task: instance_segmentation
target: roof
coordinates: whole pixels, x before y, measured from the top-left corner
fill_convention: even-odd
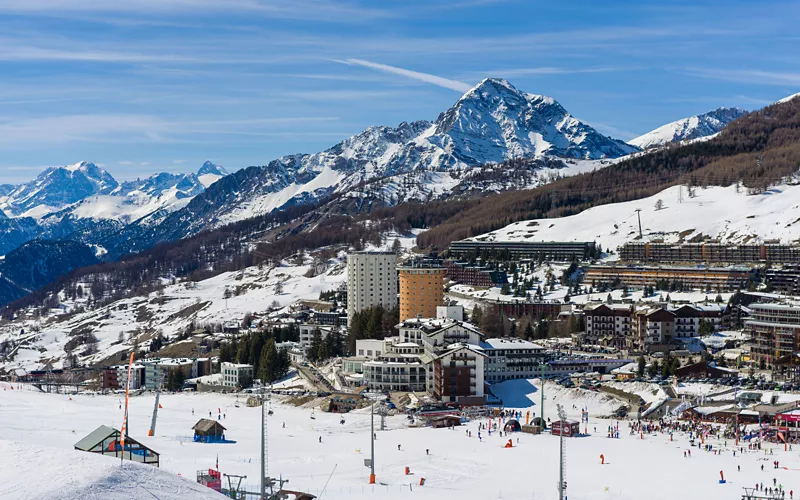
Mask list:
[[[204,418],[202,418],[194,425],[192,429],[203,432],[207,432],[218,426],[222,428],[222,430],[228,430],[217,421],[212,420]]]
[[[83,438],[74,445],[75,449],[83,451],[88,451],[107,438],[120,431],[108,426],[102,425]]]
[[[486,339],[480,343],[480,346],[485,349],[521,349],[544,350],[544,347],[538,344],[525,340],[513,338],[489,338],[491,339]]]

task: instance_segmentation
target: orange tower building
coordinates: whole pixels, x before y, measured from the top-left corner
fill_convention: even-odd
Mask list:
[[[436,318],[436,307],[444,304],[444,293],[443,288],[446,269],[438,265],[414,263],[398,267],[400,295],[400,321],[415,317]]]

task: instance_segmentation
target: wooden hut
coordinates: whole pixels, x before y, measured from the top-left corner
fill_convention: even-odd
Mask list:
[[[129,436],[126,436],[124,440],[124,447],[120,442],[120,431],[116,429],[102,425],[75,444],[74,448],[78,450],[127,460],[152,465],[159,468],[159,454],[151,449],[143,445]]]
[[[207,443],[214,442],[220,442],[225,440],[224,433],[226,429],[217,421],[204,418],[198,421],[193,428],[194,432],[194,441]]]
[[[431,424],[434,428],[453,427],[461,425],[460,417],[453,415],[445,415],[434,417],[429,419]]]
[[[576,436],[580,434],[579,426],[580,426],[579,422],[572,420],[565,420],[561,421],[556,421],[552,423],[551,428],[551,435],[562,435],[562,433],[566,437]]]

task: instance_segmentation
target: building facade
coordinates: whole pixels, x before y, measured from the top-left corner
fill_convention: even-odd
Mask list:
[[[751,347],[751,356],[757,362],[772,365],[777,359],[797,351],[800,344],[800,306],[791,304],[777,304],[756,303],[749,305],[751,313],[750,318],[745,321],[745,326],[752,334]]]
[[[387,309],[393,309],[397,304],[398,283],[397,278],[397,255],[393,252],[352,252],[347,255],[347,303],[348,321],[350,321],[355,313],[376,306],[381,306]]]
[[[584,341],[589,344],[601,345],[623,349],[632,333],[633,315],[633,306],[624,304],[595,304],[584,307],[585,325],[585,332]]]
[[[596,288],[602,284],[612,285],[617,284],[635,288],[642,288],[649,285],[655,286],[660,282],[678,285],[691,289],[720,291],[734,291],[740,289],[746,289],[752,273],[752,269],[744,267],[685,267],[648,266],[596,265],[589,268],[584,277],[584,284],[588,283]]]
[[[484,366],[484,380],[489,383],[498,383],[506,380],[535,378],[540,376],[542,365],[545,361],[545,348],[532,342],[514,338],[491,338],[483,341],[480,345],[486,355]]]
[[[630,242],[621,246],[618,250],[621,259],[625,261],[665,263],[698,262],[734,264],[755,263],[768,261],[772,263],[800,263],[800,246],[773,243],[730,245],[715,242],[672,244],[661,242]]]
[[[431,318],[436,317],[436,308],[444,303],[444,280],[446,269],[435,264],[431,265],[424,263],[412,263],[398,267],[400,298],[399,302],[400,308],[400,321],[414,317]]]
[[[246,364],[238,364],[227,362],[221,363],[222,383],[223,386],[232,388],[239,387],[248,387],[253,384],[254,376],[254,369],[252,365]]]
[[[484,382],[484,363],[486,356],[481,349],[474,346],[463,344],[454,344],[433,359],[433,388],[432,393],[435,398],[443,402],[457,402],[463,404],[481,404],[485,403]]]
[[[507,275],[505,272],[493,270],[489,268],[456,261],[445,261],[446,272],[445,277],[453,282],[476,287],[483,287],[487,288],[495,286],[501,286],[508,283]]]
[[[479,257],[493,257],[515,259],[534,259],[546,261],[559,261],[586,260],[596,257],[597,251],[595,242],[528,241],[494,241],[462,240],[452,242],[448,250],[451,256],[463,259],[467,259]]]

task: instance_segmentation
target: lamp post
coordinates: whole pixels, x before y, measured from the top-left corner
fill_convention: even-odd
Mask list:
[[[374,439],[375,435],[374,430],[374,412],[375,400],[373,399],[371,406],[371,434],[370,436],[371,448],[370,470],[371,470],[369,481],[369,484],[374,484],[375,480],[374,445]]]

